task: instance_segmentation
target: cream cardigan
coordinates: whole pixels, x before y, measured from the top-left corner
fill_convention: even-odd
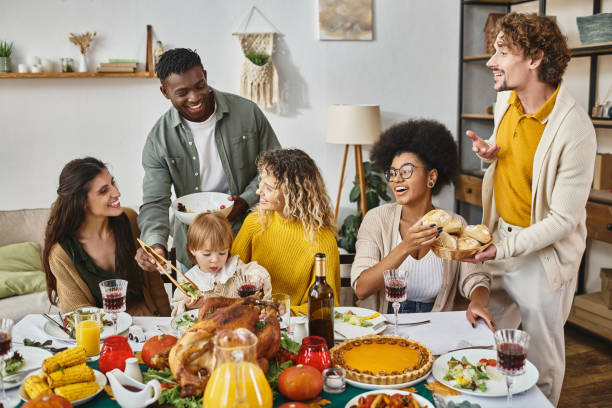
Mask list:
[[[591,187],[596,149],[596,135],[591,120],[584,110],[578,106],[562,83],[554,106],[534,156],[533,163],[531,225],[501,241],[495,243],[497,250],[496,261],[526,255],[537,251],[551,288],[556,290],[575,277],[585,248],[586,231],[586,205]],[[496,163],[494,159],[485,173],[482,188],[483,222],[492,232],[497,226],[498,218],[493,195],[493,183]],[[509,91],[498,94],[495,110],[495,127],[489,143],[495,144],[498,126],[508,107]]]
[[[397,246],[397,242],[402,206],[394,202],[377,207],[367,212],[361,224],[356,245],[356,254],[351,271],[351,285],[355,290],[357,280],[363,271],[379,263],[381,259],[388,255],[391,250]],[[469,298],[476,287],[481,286],[490,287],[490,277],[488,273],[483,271],[477,271],[474,265],[455,261],[442,260],[443,278],[442,285],[435,301],[432,311],[452,310],[458,285],[462,295]],[[387,313],[387,303],[384,288],[364,300],[358,302],[359,306],[371,308],[383,313]],[[462,225],[466,225],[465,220],[459,215],[449,212],[454,218],[460,221]]]

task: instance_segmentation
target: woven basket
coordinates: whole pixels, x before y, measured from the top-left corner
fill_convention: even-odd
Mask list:
[[[492,244],[492,241],[488,243],[472,249],[465,249],[461,250],[457,249],[450,249],[442,246],[436,241],[432,247],[432,251],[440,258],[448,260],[460,260],[471,257],[480,252],[484,250]]]
[[[588,44],[612,41],[612,13],[600,13],[594,15],[581,17],[577,17],[577,23],[580,35],[581,43]]]

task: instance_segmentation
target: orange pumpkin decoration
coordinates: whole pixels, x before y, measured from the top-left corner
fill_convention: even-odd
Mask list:
[[[168,357],[171,347],[179,340],[174,336],[167,334],[161,334],[148,339],[143,346],[141,354],[142,354],[142,358],[145,364],[150,367],[159,370],[168,367]]]
[[[45,394],[37,397],[26,402],[21,408],[72,408],[73,406],[68,400],[58,395],[52,394]]]

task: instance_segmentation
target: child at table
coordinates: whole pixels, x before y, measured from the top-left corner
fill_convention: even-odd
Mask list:
[[[219,213],[204,213],[197,216],[190,224],[187,235],[187,251],[191,262],[196,265],[184,274],[197,286],[201,293],[199,297],[193,298],[184,295],[180,289],[176,289],[171,303],[172,307],[172,316],[178,315],[188,310],[197,309],[202,305],[205,299],[218,296],[229,297],[239,297],[238,289],[243,281],[258,282],[262,285],[264,298],[269,298],[272,290],[270,276],[266,269],[261,266],[256,262],[244,263],[236,256],[229,257],[229,252],[234,238],[231,226],[227,219]]]

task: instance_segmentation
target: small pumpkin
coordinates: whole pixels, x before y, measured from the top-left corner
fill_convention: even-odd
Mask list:
[[[277,407],[280,408],[309,408],[309,405],[306,404],[301,402],[287,402]]]
[[[179,340],[174,336],[167,334],[162,334],[160,335],[154,336],[148,339],[143,346],[141,354],[142,354],[142,358],[145,364],[150,367],[159,370],[168,367],[168,357],[171,347]]]
[[[72,408],[73,406],[68,400],[58,395],[52,394],[43,394],[26,402],[22,407],[25,408]]]
[[[315,368],[307,365],[299,364],[283,370],[279,376],[278,383],[278,389],[282,395],[289,399],[297,401],[302,401],[314,398],[320,393],[323,387],[323,378],[321,372]]]

